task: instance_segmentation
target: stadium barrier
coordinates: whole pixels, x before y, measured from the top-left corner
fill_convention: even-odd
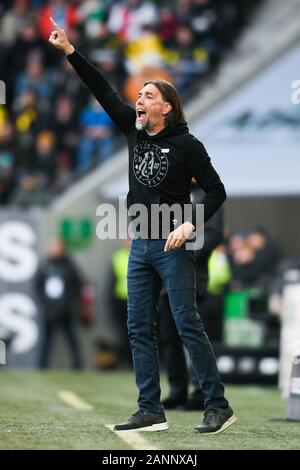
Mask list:
[[[300,346],[294,352],[293,356],[291,377],[287,411],[287,419],[294,421],[300,421]]]
[[[40,336],[39,325],[39,309],[34,290],[34,278],[39,265],[39,260],[42,253],[44,217],[44,213],[39,209],[24,210],[16,209],[3,209],[0,213],[0,340],[5,343],[7,367],[34,367],[36,363]]]

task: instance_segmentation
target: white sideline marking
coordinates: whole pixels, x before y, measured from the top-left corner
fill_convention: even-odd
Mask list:
[[[143,438],[139,432],[131,431],[116,431],[113,429],[115,425],[109,424],[105,426],[116,434],[124,441],[132,447],[133,449],[138,450],[159,450],[159,448],[152,445],[148,443],[146,439]]]
[[[59,399],[72,407],[79,410],[83,410],[87,411],[92,410],[95,408],[93,406],[85,402],[73,392],[71,391],[66,390],[62,390],[58,392]]]
[[[134,449],[139,450],[159,450],[159,448],[152,445],[147,442],[138,432],[130,431],[114,431],[114,425],[110,424],[104,425],[116,434],[124,441],[128,444]],[[59,399],[67,404],[76,409],[81,410],[89,411],[94,409],[94,407],[86,402],[85,402],[72,391],[62,390],[58,392]]]

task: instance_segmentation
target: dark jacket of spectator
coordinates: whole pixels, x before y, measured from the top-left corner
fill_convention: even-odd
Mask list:
[[[38,271],[36,278],[36,283],[37,293],[40,301],[43,306],[46,316],[50,317],[58,315],[66,310],[77,308],[80,295],[82,281],[78,271],[71,259],[67,254],[62,255],[62,256],[54,258],[49,257],[43,261]]]

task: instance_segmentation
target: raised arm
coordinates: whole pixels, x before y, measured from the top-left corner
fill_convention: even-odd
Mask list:
[[[54,29],[49,38],[49,42],[57,48],[64,51],[69,61],[76,71],[79,76],[106,111],[116,125],[125,135],[129,134],[130,130],[134,127],[136,116],[134,109],[127,105],[123,101],[101,73],[85,58],[75,49],[69,41],[65,31],[50,16],[50,20]]]

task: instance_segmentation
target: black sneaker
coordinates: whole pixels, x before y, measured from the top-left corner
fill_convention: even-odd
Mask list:
[[[219,433],[223,431],[228,427],[236,422],[236,419],[230,406],[229,408],[223,409],[210,408],[205,411],[203,421],[200,425],[195,428],[195,431],[201,433],[211,433],[215,434]]]
[[[164,413],[159,414],[155,414],[147,411],[138,411],[131,416],[127,422],[113,426],[115,431],[159,431],[168,429],[168,425]]]

